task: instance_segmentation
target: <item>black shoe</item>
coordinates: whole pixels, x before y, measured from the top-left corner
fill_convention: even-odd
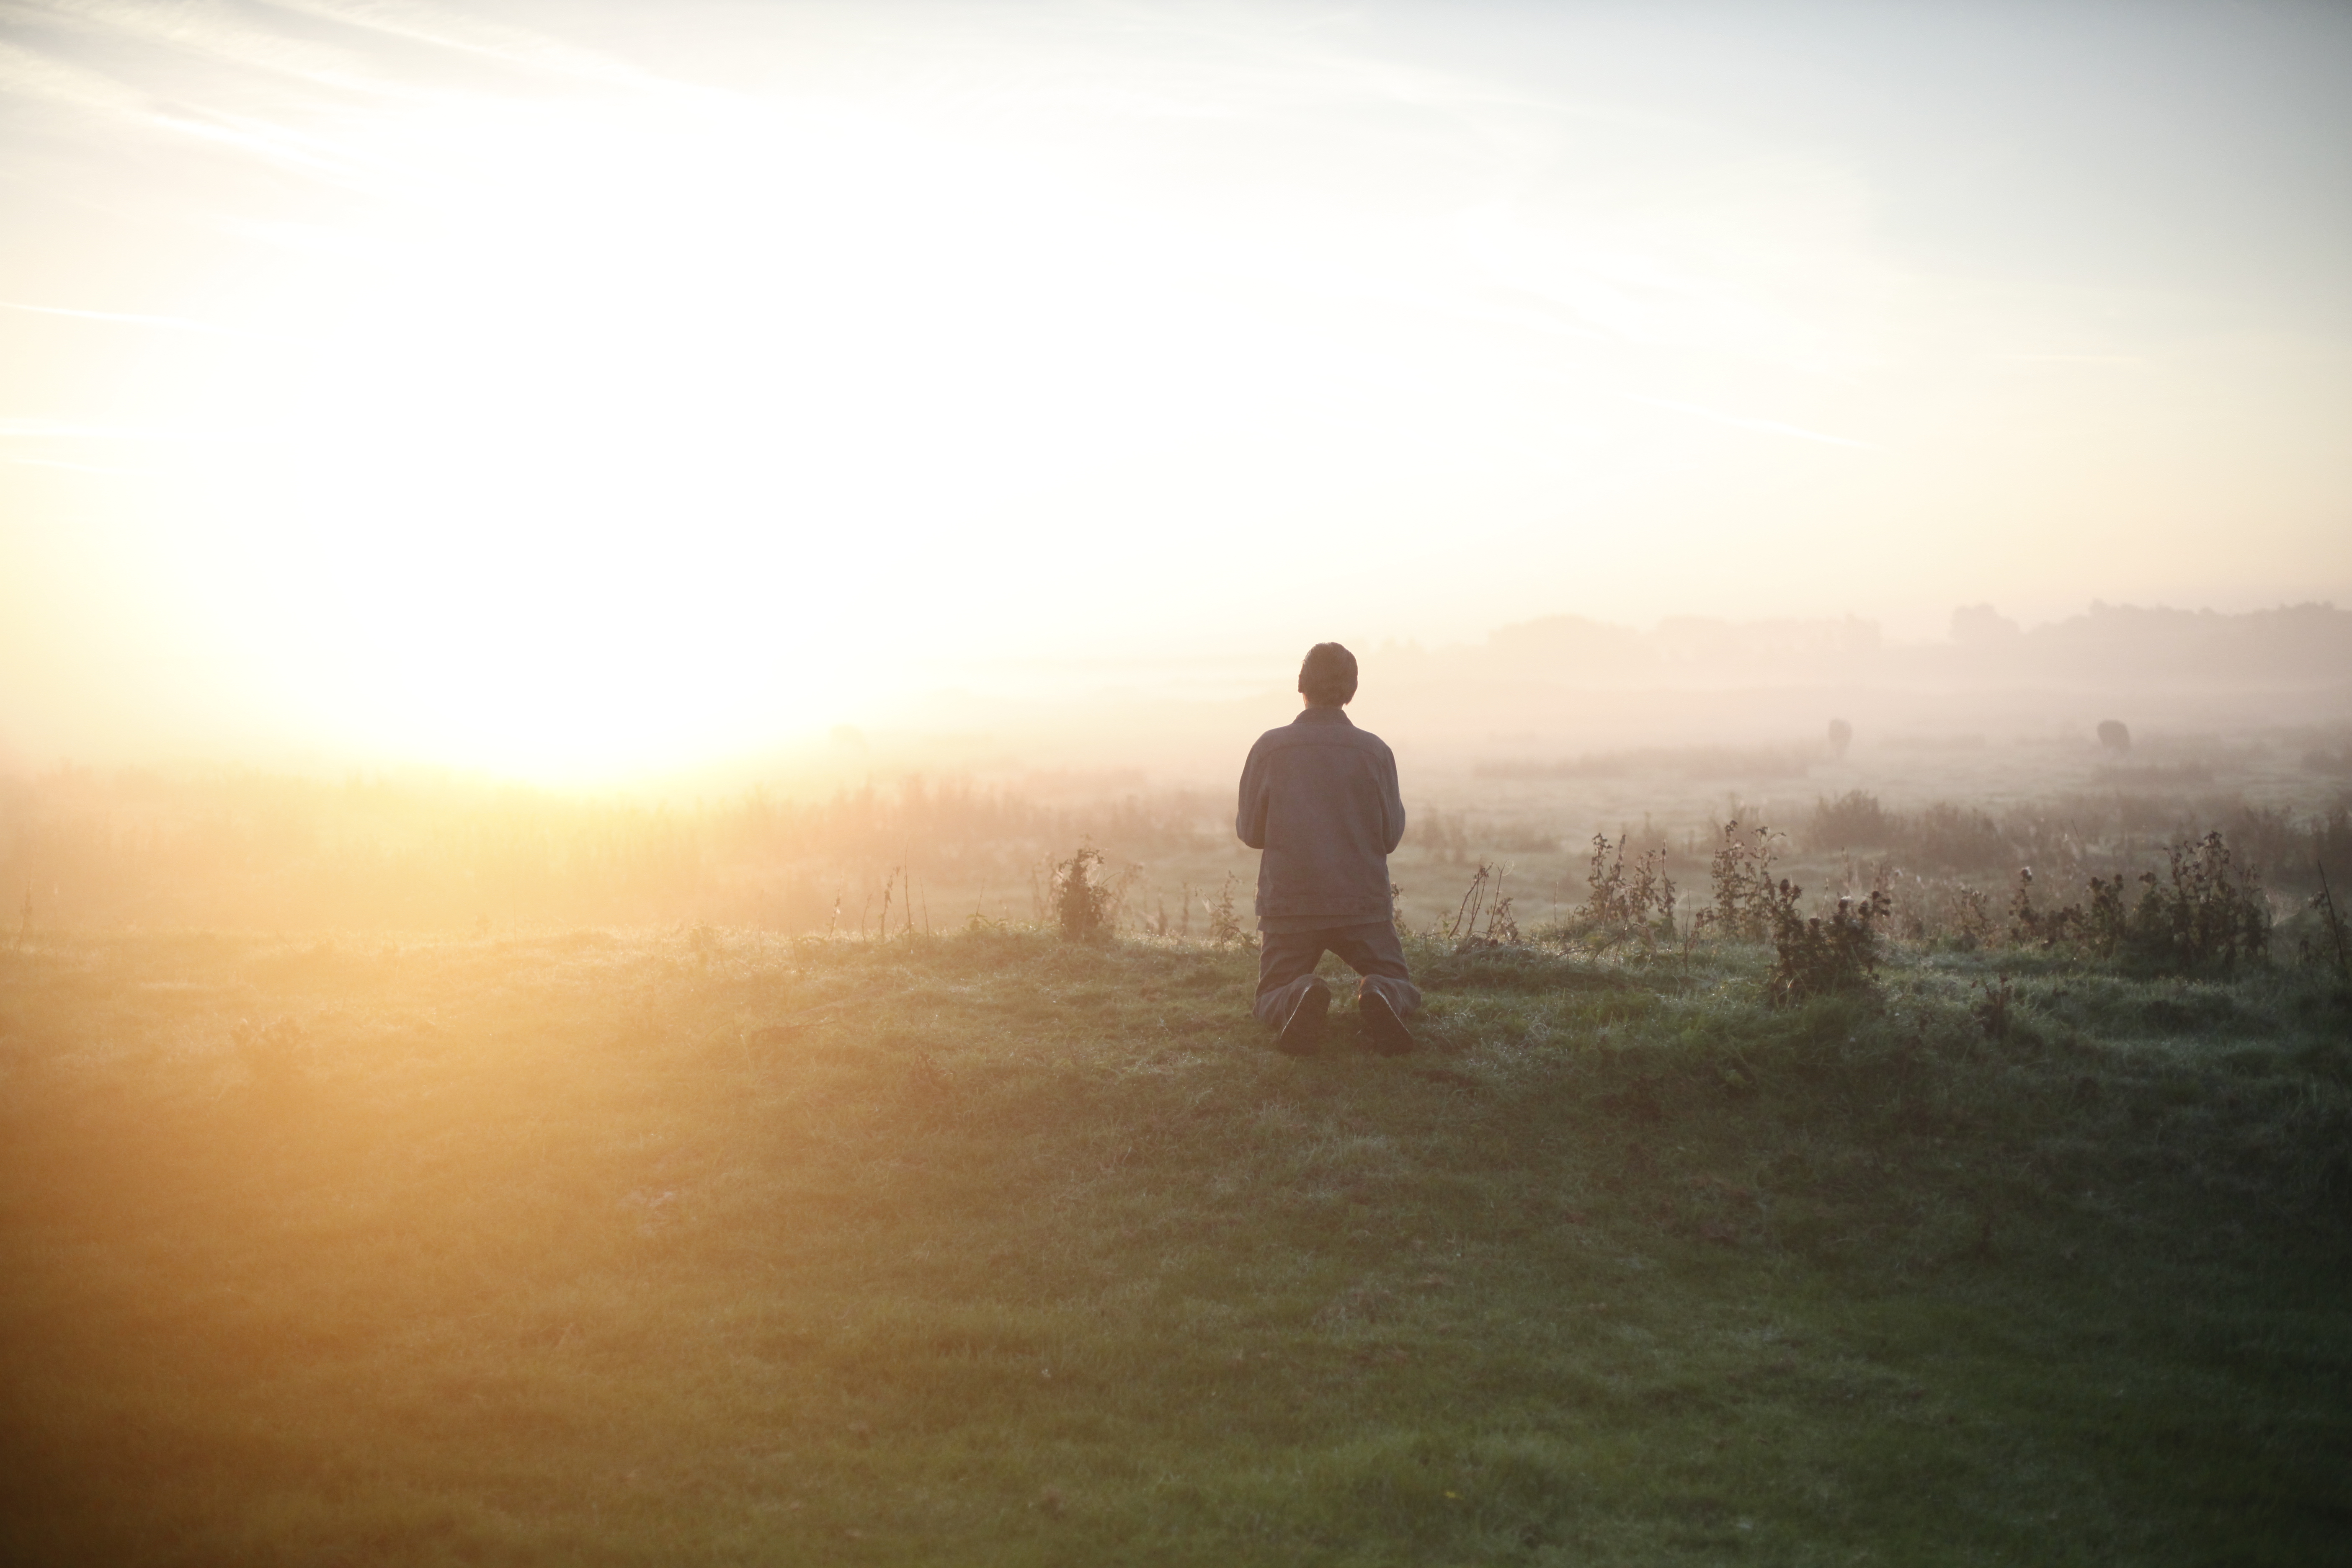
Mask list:
[[[1329,985],[1319,976],[1310,976],[1299,997],[1283,1025],[1276,1041],[1276,1048],[1290,1055],[1313,1054],[1319,1045],[1331,999]]]
[[[1359,1013],[1363,1031],[1362,1047],[1376,1054],[1394,1056],[1410,1053],[1414,1047],[1414,1040],[1390,1002],[1377,990],[1365,986],[1359,993]]]

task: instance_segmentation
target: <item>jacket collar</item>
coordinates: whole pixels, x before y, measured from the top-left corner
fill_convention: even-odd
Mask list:
[[[1321,724],[1335,723],[1352,729],[1352,723],[1341,707],[1309,707],[1302,710],[1293,722],[1298,724]]]

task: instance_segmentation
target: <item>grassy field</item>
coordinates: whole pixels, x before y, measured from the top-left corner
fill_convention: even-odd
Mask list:
[[[1431,1001],[1412,1058],[1361,1056],[1345,1016],[1320,1058],[1276,1056],[1246,1016],[1252,954],[1133,939],[1097,948],[1001,928],[862,944],[704,930],[415,941],[52,932],[0,951],[1,1556],[13,1563],[2331,1563],[2352,1531],[2352,995],[2308,974],[2259,970],[2230,983],[2129,980],[2032,957],[1902,950],[1877,996],[1763,1008],[1759,952],[1724,944],[1643,967],[1525,950],[1414,951]],[[1996,960],[2017,986],[2005,1036],[1980,1021]]]

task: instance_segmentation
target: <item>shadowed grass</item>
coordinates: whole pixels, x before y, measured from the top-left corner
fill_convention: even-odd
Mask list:
[[[876,945],[593,933],[404,947],[140,934],[56,941],[0,955],[0,1401],[13,1462],[0,1479],[0,1541],[13,1562],[1383,1562],[1470,1561],[2322,1562],[2352,1519],[2347,999],[2277,974],[2187,985],[2030,968],[2000,1039],[1971,1015],[1988,975],[1966,954],[1899,961],[1882,999],[1760,1008],[1758,955],[1731,948],[1622,968],[1511,950],[1414,956],[1431,996],[1421,1054],[1391,1062],[1339,1047],[1303,1062],[1274,1055],[1248,1017],[1249,953],[992,931]]]

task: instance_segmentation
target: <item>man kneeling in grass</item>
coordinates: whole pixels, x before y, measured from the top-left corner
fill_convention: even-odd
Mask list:
[[[1306,708],[1290,724],[1262,734],[1248,755],[1240,786],[1237,834],[1244,844],[1263,851],[1255,901],[1263,948],[1255,1016],[1278,1029],[1277,1047],[1301,1055],[1318,1048],[1331,1000],[1330,986],[1314,972],[1324,951],[1333,952],[1358,973],[1357,1002],[1365,1048],[1388,1055],[1411,1051],[1413,1042],[1402,1019],[1421,1006],[1395,928],[1386,858],[1401,841],[1405,821],[1393,754],[1379,738],[1354,726],[1342,710],[1358,689],[1357,661],[1337,643],[1320,643],[1308,651],[1298,677]]]

